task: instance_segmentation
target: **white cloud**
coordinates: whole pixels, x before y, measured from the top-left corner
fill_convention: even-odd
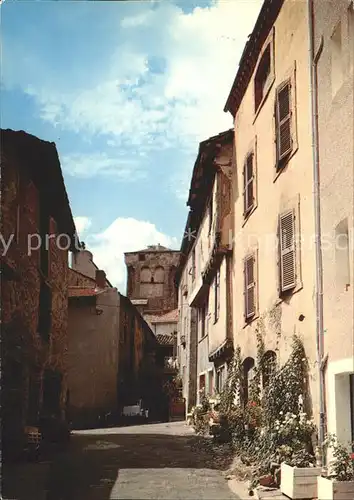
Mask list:
[[[75,154],[63,156],[62,161],[63,170],[72,176],[83,178],[89,178],[98,175],[111,176],[123,181],[133,181],[145,177],[145,174],[139,165],[137,158],[119,155],[110,157],[106,153],[83,154]]]
[[[93,253],[94,260],[98,267],[105,270],[108,278],[114,286],[118,287],[119,291],[125,294],[126,280],[126,270],[124,260],[124,252],[140,250],[152,244],[159,244],[174,249],[179,248],[179,244],[176,238],[163,233],[157,229],[155,225],[147,221],[138,220],[133,218],[117,218],[103,232],[96,234],[92,234],[85,238],[86,247]]]
[[[54,85],[44,86],[45,78],[38,79],[37,86],[33,84],[26,90],[39,102],[42,119],[69,130],[79,133],[84,137],[103,134],[107,136],[106,142],[113,143],[122,148],[133,148],[143,154],[167,148],[174,148],[189,152],[192,163],[180,169],[188,179],[199,142],[232,126],[232,119],[222,111],[237,70],[237,64],[263,0],[217,0],[209,7],[200,7],[187,14],[171,2],[142,2],[137,13],[117,20],[116,47],[112,46],[110,55],[102,54],[107,60],[106,69],[96,73],[92,62],[92,78],[78,88],[64,89]],[[100,173],[123,175],[124,169],[118,160],[115,165],[111,158],[101,158],[103,167]],[[155,58],[164,62],[162,72],[150,67],[150,61]],[[82,175],[87,171],[79,161],[73,171],[74,175]],[[96,157],[89,162],[93,170]],[[46,74],[51,69],[45,68]]]
[[[73,218],[75,223],[76,229],[80,238],[86,233],[91,226],[91,222],[90,218],[83,216],[78,216]]]

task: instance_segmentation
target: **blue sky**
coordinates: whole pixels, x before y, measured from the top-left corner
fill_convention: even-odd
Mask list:
[[[183,0],[152,2],[15,1],[8,0],[1,6],[2,52],[1,127],[24,130],[57,145],[72,209],[80,236],[93,252],[96,263],[106,271],[111,281],[123,292],[126,279],[122,253],[158,243],[179,249],[187,213],[186,202],[190,177],[200,141],[232,127],[232,119],[222,111],[247,37],[251,32],[261,4],[261,0]]]

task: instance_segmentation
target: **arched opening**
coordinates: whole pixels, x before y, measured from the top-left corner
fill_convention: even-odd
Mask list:
[[[154,277],[154,282],[157,283],[164,283],[164,268],[161,266],[159,266],[155,268]]]
[[[151,271],[149,267],[142,267],[140,275],[140,282],[143,283],[150,283],[151,281],[152,275]]]

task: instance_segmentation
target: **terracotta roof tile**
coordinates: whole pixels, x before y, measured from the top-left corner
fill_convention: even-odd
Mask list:
[[[169,323],[178,322],[178,309],[175,309],[165,314],[160,316],[156,315],[147,316],[147,320],[152,324],[157,323]]]

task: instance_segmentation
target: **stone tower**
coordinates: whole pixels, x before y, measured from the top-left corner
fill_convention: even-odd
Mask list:
[[[158,244],[149,246],[145,249],[138,251],[125,253],[125,263],[127,267],[127,295],[131,301],[139,310],[144,315],[161,315],[177,308],[177,289],[175,283],[175,275],[179,260],[180,252],[176,250],[171,250]]]

